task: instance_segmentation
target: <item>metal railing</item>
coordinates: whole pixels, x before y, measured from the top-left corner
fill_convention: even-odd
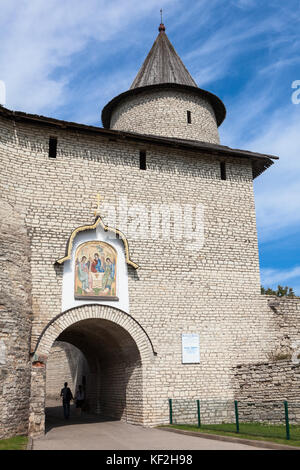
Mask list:
[[[195,427],[204,432],[217,431],[221,433],[231,433],[246,436],[253,436],[298,441],[300,446],[300,402],[286,401],[257,401],[255,402],[234,400],[169,399],[169,421],[171,425],[176,425],[185,428]]]

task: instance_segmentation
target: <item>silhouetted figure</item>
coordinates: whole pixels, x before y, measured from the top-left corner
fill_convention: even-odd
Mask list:
[[[79,385],[79,387],[75,395],[75,399],[77,412],[78,415],[81,415],[81,412],[85,397],[84,394],[84,392],[81,385]]]
[[[69,419],[70,413],[70,401],[73,400],[73,396],[71,391],[69,387],[67,382],[64,383],[64,387],[61,391],[60,396],[61,396],[63,401],[63,405],[64,415],[65,419]]]

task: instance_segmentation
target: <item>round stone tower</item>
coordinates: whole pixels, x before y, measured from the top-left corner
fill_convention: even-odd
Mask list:
[[[214,143],[219,143],[218,127],[224,120],[226,113],[225,106],[219,98],[211,93],[199,88],[180,59],[165,32],[165,27],[162,23],[159,27],[159,33],[150,51],[129,90],[117,96],[106,105],[102,112],[102,121],[105,128],[152,135],[209,142]]]

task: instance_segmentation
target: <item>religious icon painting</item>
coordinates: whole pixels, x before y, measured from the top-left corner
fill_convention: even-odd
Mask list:
[[[75,299],[82,300],[82,299],[93,300],[119,300],[117,296],[116,266],[117,262],[117,251],[110,245],[101,241],[92,241],[81,244],[77,249],[75,256]]]

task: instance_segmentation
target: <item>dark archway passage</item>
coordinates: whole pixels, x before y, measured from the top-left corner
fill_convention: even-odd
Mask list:
[[[46,373],[46,402],[56,402],[59,398],[61,389],[63,386],[64,382],[68,382],[70,389],[75,392],[80,384],[84,385],[86,381],[86,377],[89,372],[89,367],[86,358],[78,348],[68,343],[60,341],[55,341],[50,351],[47,362]]]
[[[97,415],[103,419],[120,419],[133,424],[141,424],[143,420],[142,413],[143,408],[142,397],[142,371],[140,354],[137,346],[131,335],[122,327],[109,320],[93,318],[76,322],[68,327],[57,337],[57,341],[53,346],[70,344],[76,348],[65,347],[67,358],[69,362],[69,371],[66,370],[66,380],[72,375],[72,385],[75,389],[81,383],[84,376],[84,382],[86,400],[85,407],[86,412]],[[62,368],[66,365],[59,365],[59,361],[54,361],[50,352],[48,360],[49,368],[49,376],[51,366],[51,375],[55,374],[54,364],[61,368],[56,375],[62,380],[64,372]],[[49,384],[46,380],[47,386],[46,392],[49,396]]]

